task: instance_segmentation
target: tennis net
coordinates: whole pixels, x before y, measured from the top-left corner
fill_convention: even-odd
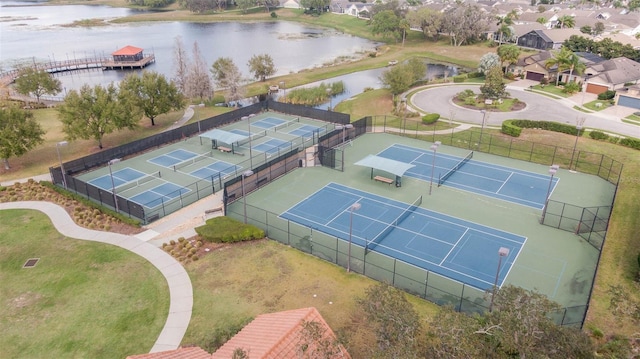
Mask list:
[[[471,151],[468,155],[459,162],[457,164],[438,179],[438,187],[442,185],[448,178],[465,164],[473,157],[473,151]]]
[[[120,186],[117,187],[118,192],[126,191],[127,190],[141,185],[148,182],[152,181],[156,179],[160,179],[161,175],[160,171],[149,174],[148,174],[136,180],[125,183]]]
[[[293,125],[299,122],[299,118],[296,118],[296,119],[283,123],[274,127],[273,128],[274,132],[276,132]]]
[[[370,251],[374,249],[379,242],[389,235],[391,231],[398,227],[408,216],[415,212],[415,211],[422,203],[422,196],[420,196],[413,204],[408,207],[393,221],[381,232],[377,235],[372,240],[368,242],[365,249]]]
[[[195,157],[177,164],[173,166],[173,168],[174,172],[185,167],[198,162],[202,161],[206,159],[210,159],[212,157],[205,155],[199,155]]]
[[[237,141],[237,145],[240,146],[242,146],[250,142],[263,137],[267,136],[267,131],[266,130],[256,133],[254,133],[249,136],[245,139],[243,140]]]

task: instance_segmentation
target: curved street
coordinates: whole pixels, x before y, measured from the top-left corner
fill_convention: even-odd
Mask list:
[[[544,95],[525,90],[529,85],[528,80],[507,85],[507,90],[513,98],[517,98],[527,104],[526,108],[520,111],[510,112],[488,112],[485,118],[485,125],[499,127],[503,121],[510,119],[523,119],[551,121],[575,125],[578,119],[585,118],[584,127],[596,129],[611,133],[640,138],[640,126],[622,122],[621,118],[633,113],[634,109],[618,106],[614,106],[600,112],[587,113],[576,110],[573,106],[580,106],[583,96],[586,103],[596,98],[594,94],[577,94],[570,98],[554,99]],[[428,87],[413,94],[408,100],[410,106],[423,113],[438,113],[445,118],[450,118],[453,110],[453,121],[482,125],[483,115],[479,110],[468,109],[455,105],[451,99],[458,93],[466,89],[470,89],[479,94],[479,85],[458,84]]]

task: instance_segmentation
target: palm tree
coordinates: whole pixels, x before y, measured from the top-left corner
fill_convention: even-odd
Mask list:
[[[580,61],[580,58],[576,54],[572,52],[568,59],[568,62],[570,70],[569,79],[571,79],[574,71],[579,75],[583,73],[586,69],[586,65]]]
[[[410,29],[410,25],[407,19],[401,19],[399,23],[399,29],[402,30],[402,47],[404,47],[405,40],[406,36],[406,31]]]
[[[504,16],[497,16],[497,21],[496,25],[500,26],[498,32],[500,36],[499,39],[499,45],[502,45],[503,36],[506,35],[510,38],[513,34],[512,28],[509,26],[513,25],[513,20],[519,17],[516,10],[512,10]]]
[[[575,20],[573,16],[569,15],[562,15],[564,16],[559,17],[557,21],[558,21],[556,26],[559,28],[573,28],[575,25]]]
[[[549,59],[545,62],[545,67],[550,68],[557,65],[556,85],[557,87],[559,82],[560,74],[564,71],[571,68],[570,59],[571,55],[576,55],[572,51],[565,47],[563,47],[558,51],[554,52],[553,57]]]

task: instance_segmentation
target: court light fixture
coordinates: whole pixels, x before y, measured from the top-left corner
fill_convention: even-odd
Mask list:
[[[351,253],[352,239],[353,217],[353,212],[359,210],[361,207],[361,203],[357,202],[352,204],[349,208],[350,214],[349,238],[348,247],[348,251],[347,272],[350,272],[351,262]]]
[[[67,189],[67,185],[66,180],[64,167],[62,162],[59,147],[63,147],[68,145],[68,141],[61,141],[57,143],[56,144],[56,150],[61,170],[62,176],[63,185],[65,189]]]
[[[120,158],[116,158],[109,161],[108,160],[108,164],[110,176],[112,187],[112,193],[114,201],[114,207],[117,213],[119,211],[116,192],[115,188],[115,184],[113,176],[112,167],[112,165],[117,163],[121,161],[121,159]]]
[[[489,312],[492,312],[494,300],[496,293],[498,285],[499,274],[500,272],[501,264],[503,257],[504,257],[508,256],[510,251],[508,248],[504,247],[500,247],[498,251],[499,258],[498,265],[495,278],[493,290],[492,294],[489,308]]]
[[[246,203],[245,190],[244,179],[245,177],[249,177],[255,173],[251,170],[246,170],[248,171],[243,172],[241,176],[241,185],[243,201],[244,218],[244,222],[246,225],[247,221],[247,214]]]

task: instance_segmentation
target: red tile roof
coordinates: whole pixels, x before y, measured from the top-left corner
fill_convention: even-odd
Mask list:
[[[261,315],[257,317],[237,334],[221,347],[212,355],[212,359],[227,359],[232,358],[234,350],[240,348],[247,352],[251,359],[275,359],[300,358],[299,347],[301,341],[301,333],[303,321],[309,322],[313,321],[319,323],[325,330],[324,334],[325,338],[335,339],[335,335],[315,307],[305,308]],[[341,352],[336,358],[351,358],[345,349],[340,347]]]
[[[180,348],[175,350],[171,350],[153,353],[142,354],[138,355],[127,356],[126,359],[211,359],[211,354],[210,354],[199,347],[187,347],[185,348]]]
[[[126,46],[112,53],[112,56],[117,55],[124,55],[124,56],[137,54],[143,51],[143,49],[132,46]]]

